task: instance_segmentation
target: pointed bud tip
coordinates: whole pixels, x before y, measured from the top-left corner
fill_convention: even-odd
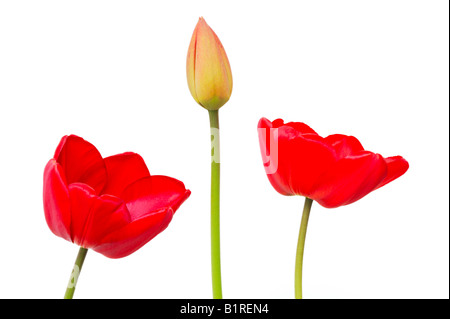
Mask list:
[[[197,26],[201,25],[205,25],[209,27],[204,18],[202,17],[200,17],[198,21]]]

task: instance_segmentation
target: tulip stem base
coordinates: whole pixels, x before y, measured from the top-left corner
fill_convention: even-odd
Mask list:
[[[73,297],[78,278],[80,273],[86,256],[88,251],[88,249],[81,247],[80,247],[74,266],[72,271],[66,291],[64,297],[64,299],[73,299]]]
[[[297,249],[296,257],[295,276],[295,299],[302,299],[302,281],[303,259],[304,249],[307,229],[310,213],[311,208],[313,200],[306,197],[304,205],[303,212],[299,234]]]
[[[220,149],[219,126],[219,121],[218,110],[210,110],[209,112],[211,135],[211,256],[212,278],[213,299],[222,299],[221,265],[220,254]]]

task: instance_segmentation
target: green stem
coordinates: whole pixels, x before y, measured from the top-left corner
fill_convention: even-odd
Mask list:
[[[209,113],[211,133],[211,255],[212,277],[213,299],[222,299],[221,265],[220,258],[220,146],[218,110],[210,110]]]
[[[295,281],[295,299],[302,299],[302,278],[303,260],[304,248],[306,236],[308,222],[311,208],[313,200],[308,198],[305,199],[303,212],[300,229],[298,241],[296,258]]]
[[[88,249],[81,247],[80,247],[71,275],[69,281],[64,297],[64,299],[73,299],[73,297],[78,278],[82,268]]]

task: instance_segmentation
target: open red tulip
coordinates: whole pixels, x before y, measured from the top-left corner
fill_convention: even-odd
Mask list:
[[[406,160],[399,156],[385,158],[379,154],[373,153],[364,149],[360,142],[355,137],[338,134],[331,135],[324,138],[320,136],[306,124],[297,122],[285,123],[280,118],[272,122],[263,117],[258,124],[259,137],[262,156],[267,159],[264,164],[268,178],[275,189],[283,195],[301,195],[316,201],[323,206],[329,208],[337,207],[355,202],[374,190],[383,186],[404,174],[409,166]]]
[[[48,226],[54,234],[87,249],[92,249],[110,258],[120,258],[131,254],[143,246],[167,227],[175,212],[190,194],[181,181],[165,176],[151,176],[143,159],[136,153],[125,153],[103,158],[94,146],[78,136],[71,135],[63,137],[55,152],[54,158],[49,161],[45,168],[44,177],[44,190],[43,194],[45,215]]]
[[[350,204],[360,199],[372,191],[381,187],[394,180],[405,173],[409,166],[407,161],[400,156],[384,158],[383,156],[367,151],[355,137],[338,134],[331,135],[324,138],[320,136],[306,124],[298,122],[285,123],[281,118],[271,122],[263,117],[258,124],[258,129],[261,152],[266,173],[273,187],[280,193],[284,195],[301,195],[306,197],[301,222],[296,256],[295,279],[295,297],[299,299],[303,298],[302,283],[303,258],[307,227],[313,199],[326,208],[332,208]]]

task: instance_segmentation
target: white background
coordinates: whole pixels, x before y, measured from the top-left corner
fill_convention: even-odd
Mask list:
[[[0,1],[0,298],[62,298],[79,247],[53,235],[46,225],[42,205],[42,172],[63,134],[76,134],[95,144],[104,157],[129,150],[143,155],[151,172],[181,179],[193,193],[176,214],[169,228],[133,255],[116,261],[92,251],[88,253],[75,294],[75,298],[210,298],[209,211],[210,142],[208,115],[191,97],[186,83],[185,60],[190,39],[198,18],[202,15],[220,38],[228,54],[234,78],[232,99],[220,110],[222,178],[221,208],[223,288],[224,298],[294,298],[294,262],[303,198],[280,196],[267,181],[260,156],[256,125],[261,116],[306,122],[321,135],[339,133],[357,136],[365,148],[386,156],[403,155],[411,165],[406,175],[351,205],[329,210],[314,203],[307,236],[304,264],[304,298],[449,298],[449,84],[448,1],[258,1]]]

